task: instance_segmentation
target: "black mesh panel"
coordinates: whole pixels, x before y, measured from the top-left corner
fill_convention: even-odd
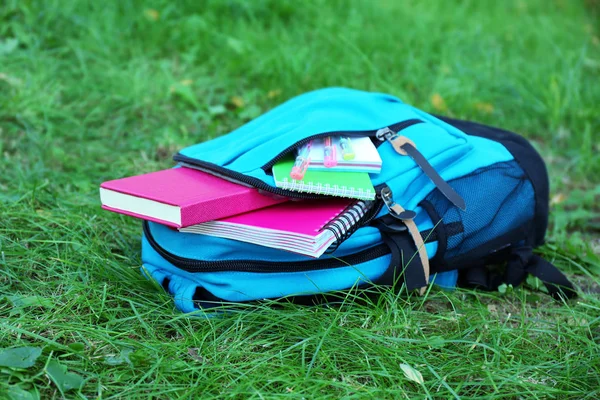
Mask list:
[[[447,249],[445,259],[449,260],[457,256],[461,256],[514,229],[529,222],[534,217],[535,203],[533,187],[516,161],[510,161],[495,164],[491,166],[479,169],[471,174],[448,182],[465,200],[468,208],[464,212],[454,206],[437,190],[433,191],[427,198],[441,217],[445,225],[457,222],[463,223],[463,232],[448,237]],[[515,238],[514,242],[526,239],[522,238]],[[496,249],[489,248],[490,252]]]

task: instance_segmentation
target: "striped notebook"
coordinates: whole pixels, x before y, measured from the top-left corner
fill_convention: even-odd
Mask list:
[[[372,205],[372,201],[359,201],[347,199],[330,199],[326,200],[292,201],[218,220],[178,229],[182,232],[201,234],[236,240],[306,255],[315,258],[320,257],[334,242],[338,244],[350,235],[358,227],[358,223]]]
[[[350,198],[365,200],[374,200],[376,195],[375,190],[372,184],[368,173],[364,172],[322,171],[316,171],[308,169],[305,174],[303,180],[295,180],[290,177],[290,173],[294,163],[293,159],[289,158],[281,161],[273,166],[273,176],[275,181],[276,187],[293,191],[336,196]]]

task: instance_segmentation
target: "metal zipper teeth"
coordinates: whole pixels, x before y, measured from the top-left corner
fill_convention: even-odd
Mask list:
[[[176,154],[173,158],[175,162],[179,162],[197,167],[201,170],[215,172],[220,176],[228,177],[235,181],[241,182],[263,191],[275,194],[275,195],[300,199],[321,199],[331,197],[326,195],[296,192],[289,190],[273,187],[262,181],[262,180],[245,175],[214,164],[188,157],[181,154]],[[381,184],[374,187],[375,189],[377,199],[380,198],[379,194],[381,189],[386,184]]]
[[[339,131],[322,133],[310,136],[299,141],[293,145],[280,152],[277,156],[261,167],[265,171],[270,169],[279,161],[295,149],[307,143],[311,140],[329,136],[365,136],[374,137],[378,130],[369,130],[367,131]],[[411,119],[403,121],[388,126],[388,128],[398,133],[400,131],[414,125],[426,122],[419,119]]]
[[[173,157],[174,161],[179,162],[193,166],[205,171],[214,172],[221,176],[229,177],[235,181],[244,183],[263,191],[275,194],[275,195],[300,199],[323,199],[324,195],[305,193],[296,192],[271,186],[259,179],[248,176],[228,169],[215,164],[195,159],[178,153]]]
[[[144,233],[150,245],[159,255],[172,264],[181,269],[191,273],[204,272],[219,272],[234,271],[264,273],[283,272],[298,272],[336,268],[359,264],[384,256],[390,253],[389,248],[383,243],[357,253],[337,258],[311,260],[307,261],[289,262],[272,262],[248,260],[206,261],[202,261],[178,256],[169,252],[160,246],[153,237],[149,228],[148,222],[144,220],[143,227]]]

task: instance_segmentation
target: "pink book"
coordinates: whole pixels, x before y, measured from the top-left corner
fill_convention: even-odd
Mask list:
[[[100,195],[103,209],[144,219],[179,228],[227,217],[284,202],[286,198],[277,198],[260,194],[257,189],[237,184],[198,170],[180,167],[105,182],[100,185]]]
[[[182,232],[195,233],[237,240],[307,255],[313,257],[320,257],[335,240],[342,235],[356,223],[364,214],[372,202],[368,201],[358,201],[340,198],[305,201],[292,201],[218,220],[179,229]]]

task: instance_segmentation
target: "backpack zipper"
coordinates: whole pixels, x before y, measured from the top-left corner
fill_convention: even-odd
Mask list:
[[[277,156],[261,167],[265,171],[270,169],[279,161],[296,148],[305,144],[312,140],[330,136],[361,136],[376,137],[376,135],[379,130],[367,130],[365,131],[345,131],[329,132],[313,135],[303,139],[279,153]],[[410,119],[397,123],[393,124],[387,127],[388,128],[398,132],[415,124],[424,123],[424,121],[419,119]],[[383,143],[375,142],[376,148]]]
[[[174,161],[181,163],[185,166],[216,174],[217,176],[224,177],[234,182],[245,184],[256,188],[261,191],[270,193],[279,196],[301,199],[322,199],[323,195],[296,192],[271,186],[257,178],[251,177],[243,174],[209,162],[203,161],[178,153],[173,158]],[[366,131],[350,131],[328,132],[316,134],[303,139],[285,149],[274,158],[261,167],[265,171],[269,170],[279,161],[296,148],[305,144],[312,140],[319,138],[333,135],[350,136],[363,136],[376,137],[378,130],[370,130]],[[388,128],[392,129],[397,132],[419,123],[424,123],[424,121],[419,119],[410,119],[389,126]],[[378,185],[375,189],[378,194],[380,189],[384,185]],[[377,148],[383,142],[377,142],[376,144]]]
[[[225,272],[234,271],[264,273],[287,272],[299,272],[328,269],[351,266],[369,261],[386,255],[390,253],[388,246],[384,244],[380,244],[354,254],[333,258],[291,262],[275,262],[248,260],[204,261],[181,257],[167,251],[158,244],[150,232],[148,221],[143,221],[143,227],[144,233],[151,247],[162,257],[170,263],[179,268],[185,271],[193,273],[206,272]]]
[[[264,194],[269,194],[298,199],[323,199],[324,195],[296,192],[271,186],[260,179],[248,176],[243,174],[220,166],[215,164],[195,159],[178,153],[173,157],[174,161],[178,162],[185,166],[207,172],[231,181],[235,183],[239,183],[256,188]]]

